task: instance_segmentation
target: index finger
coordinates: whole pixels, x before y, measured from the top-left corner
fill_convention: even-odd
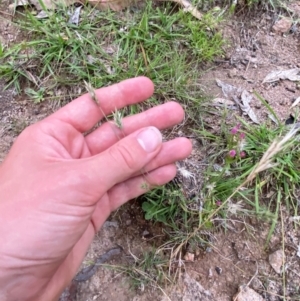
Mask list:
[[[104,117],[103,113],[106,115],[117,109],[119,109],[125,106],[138,103],[147,99],[153,94],[154,88],[152,81],[145,77],[138,77],[136,78],[128,79],[114,85],[95,90],[96,95],[99,105],[95,103],[90,95],[86,94],[74,100],[47,118],[48,120],[53,118],[68,123],[81,132],[85,132],[92,128],[92,127]]]

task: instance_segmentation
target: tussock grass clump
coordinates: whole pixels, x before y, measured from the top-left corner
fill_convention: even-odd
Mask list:
[[[165,245],[172,249],[171,259],[176,261],[182,252],[194,245],[206,247],[210,244],[209,239],[210,233],[218,227],[229,227],[227,221],[234,217],[245,221],[249,217],[254,217],[269,223],[269,233],[266,243],[266,247],[279,219],[279,211],[280,205],[284,205],[293,217],[297,215],[299,207],[298,197],[300,178],[300,167],[299,163],[300,153],[299,138],[297,134],[300,128],[298,124],[293,125],[289,128],[284,125],[274,126],[268,123],[257,125],[249,124],[241,119],[239,124],[230,129],[225,123],[221,126],[219,136],[203,130],[193,130],[199,139],[208,141],[210,155],[203,189],[192,199],[187,198],[180,187],[173,186],[167,186],[151,192],[146,198],[143,208],[146,213],[146,217],[166,224],[170,235],[170,241]],[[200,205],[195,211],[195,203]]]

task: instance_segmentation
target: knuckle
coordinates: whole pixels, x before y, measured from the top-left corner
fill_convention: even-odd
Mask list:
[[[137,167],[137,164],[134,155],[130,150],[128,146],[120,144],[110,149],[110,154],[114,161],[115,160],[120,166],[120,168],[125,169],[128,171],[132,172],[136,171]]]

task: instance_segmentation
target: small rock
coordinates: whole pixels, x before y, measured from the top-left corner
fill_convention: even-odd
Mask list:
[[[208,301],[215,300],[214,295],[209,291],[204,289],[201,284],[191,277],[186,273],[185,273],[183,277],[183,282],[185,287],[184,294],[185,295],[181,296],[180,300],[189,301],[201,300],[202,301]]]
[[[285,100],[283,99],[282,98],[279,102],[279,104],[283,106],[284,104],[285,106]]]
[[[211,247],[207,247],[205,251],[207,253],[211,253],[212,252],[212,248]]]
[[[266,14],[264,17],[266,21],[267,19],[268,21],[272,20],[272,17]]]
[[[252,281],[252,282],[251,284],[253,289],[255,290],[259,290],[264,287],[263,286],[263,285],[259,279],[255,277]]]
[[[289,31],[292,25],[292,20],[287,18],[283,18],[276,22],[272,28],[276,33],[285,33]]]
[[[107,221],[103,224],[103,228],[112,227],[116,228],[117,230],[119,227],[119,223],[114,221]]]
[[[195,255],[192,253],[187,252],[184,256],[184,260],[188,262],[193,262],[194,260]]]
[[[283,250],[280,249],[276,251],[269,255],[269,262],[272,267],[275,271],[276,273],[280,274],[281,272],[281,268],[283,263],[284,257],[284,255]]]
[[[216,265],[215,269],[218,275],[221,275],[222,271],[222,268],[221,268],[217,266]]]
[[[234,301],[264,301],[263,297],[256,292],[252,289],[246,286],[240,286],[238,292],[233,298]]]
[[[258,61],[259,60],[255,57],[253,57],[249,55],[248,54],[245,58],[246,60],[251,62],[252,63],[257,63]]]
[[[233,78],[237,76],[237,69],[233,68],[235,69],[231,69],[228,73],[228,77],[230,78]]]
[[[142,234],[143,237],[147,236],[151,233],[149,231],[145,230],[144,230]]]

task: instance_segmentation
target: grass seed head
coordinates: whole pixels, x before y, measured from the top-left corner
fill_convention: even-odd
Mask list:
[[[194,175],[188,170],[182,167],[178,168],[179,173],[185,178],[190,179],[190,178],[194,179]]]
[[[87,91],[90,95],[93,101],[98,105],[100,105],[100,104],[96,96],[95,90],[90,83],[89,83],[85,81],[84,80],[85,87]]]
[[[116,109],[115,110],[113,113],[113,117],[115,125],[120,129],[124,128],[123,127],[122,121],[123,117],[123,114],[119,111]]]

